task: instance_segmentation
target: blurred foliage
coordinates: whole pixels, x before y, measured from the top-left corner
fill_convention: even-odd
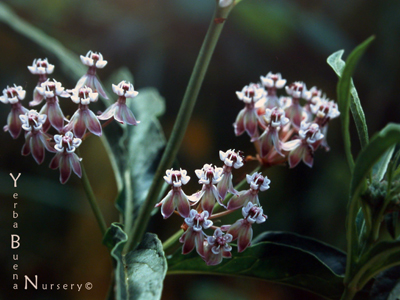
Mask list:
[[[200,188],[195,179],[194,170],[202,167],[205,162],[220,165],[218,150],[239,149],[250,155],[255,153],[246,136],[234,137],[232,124],[242,105],[236,98],[235,92],[270,71],[279,72],[290,82],[300,80],[310,87],[315,85],[324,90],[329,98],[335,99],[337,78],[325,61],[328,55],[340,49],[348,52],[373,33],[377,37],[361,61],[353,78],[363,107],[371,136],[389,122],[398,122],[400,105],[396,102],[400,77],[400,57],[397,52],[400,46],[400,2],[393,0],[382,1],[244,0],[235,8],[226,24],[204,83],[202,91],[178,158],[180,166],[187,169],[192,178],[186,190],[190,193]],[[118,68],[126,65],[135,77],[135,88],[155,86],[166,100],[166,113],[160,121],[168,137],[213,9],[214,0],[139,0],[135,1],[117,0],[94,1],[5,0],[18,15],[56,39],[77,54],[84,54],[89,50],[100,51],[110,64],[98,74],[104,80]],[[7,133],[0,136],[1,144],[1,186],[7,186],[7,173],[22,173],[20,186],[25,189],[18,205],[20,227],[17,231],[21,238],[19,275],[41,273],[43,280],[71,283],[93,281],[93,291],[83,293],[71,292],[59,293],[25,294],[23,299],[103,299],[107,291],[111,266],[106,248],[101,245],[100,234],[76,176],[65,186],[58,185],[58,173],[47,168],[50,154],[42,166],[37,166],[31,157],[20,157],[23,137],[14,141]],[[283,167],[272,168],[267,174],[271,180],[271,189],[259,195],[269,219],[258,230],[284,230],[314,237],[343,249],[345,244],[345,218],[349,180],[338,120],[330,125],[328,140],[331,152],[317,151],[313,169],[301,165],[293,170]],[[16,83],[25,87],[29,96],[37,82],[26,68],[37,57],[48,57],[56,66],[54,77],[68,88],[75,86],[61,70],[55,57],[13,31],[6,25],[0,23],[0,58],[0,88]],[[199,286],[211,287],[218,280],[224,290],[237,291],[237,296],[246,299],[259,299],[268,294],[271,299],[314,299],[303,292],[285,287],[239,279],[196,276],[167,277],[163,299],[190,299]],[[89,138],[81,148],[86,168],[109,224],[118,219],[114,203],[116,186],[109,163],[98,139]],[[1,239],[6,246],[0,252],[2,288],[0,297],[8,299],[12,284],[12,253],[8,246],[10,233],[17,232],[12,229],[12,192],[7,187],[1,193],[0,223],[2,227]],[[163,241],[180,226],[178,218],[166,221],[156,214],[149,231],[157,232]],[[360,150],[354,124],[350,124],[354,155]],[[62,108],[71,116],[76,104],[63,99]],[[32,184],[44,186],[39,198],[33,186],[22,184],[24,177]],[[0,117],[4,124],[9,110],[2,106]],[[235,171],[235,179],[238,183],[244,175]],[[254,166],[250,162],[246,167],[250,171]]]

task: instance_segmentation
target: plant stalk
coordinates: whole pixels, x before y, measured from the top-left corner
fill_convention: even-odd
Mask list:
[[[217,4],[215,12],[199,54],[191,76],[170,138],[168,142],[160,163],[157,169],[151,186],[149,190],[145,201],[141,207],[136,221],[128,233],[128,240],[124,250],[125,253],[133,249],[141,241],[146,229],[154,206],[158,200],[163,183],[163,176],[166,170],[171,167],[175,159],[186,131],[189,122],[211,58],[227,17],[234,4],[222,9]]]

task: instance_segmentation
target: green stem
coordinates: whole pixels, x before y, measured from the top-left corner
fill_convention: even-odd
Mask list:
[[[82,176],[82,181],[84,189],[85,192],[90,205],[97,221],[101,231],[103,237],[106,232],[107,228],[106,223],[99,207],[96,200],[96,196],[95,196],[91,185],[84,167],[82,163],[81,162]]]
[[[141,240],[145,232],[154,206],[158,200],[163,183],[163,176],[166,170],[172,166],[184,136],[194,108],[198,95],[210,61],[224,24],[227,17],[233,5],[233,4],[228,7],[222,8],[217,5],[215,12],[196,62],[181,105],[176,121],[172,130],[171,136],[168,142],[160,163],[155,174],[152,184],[149,190],[145,201],[141,207],[137,218],[132,229],[128,232],[128,241],[124,249],[125,252],[132,250]]]
[[[180,229],[163,243],[163,250],[165,251],[171,247],[175,245],[179,238],[183,233],[184,231],[181,229]]]
[[[348,287],[348,288],[345,289],[343,294],[342,295],[341,300],[352,300],[357,292],[356,290]]]

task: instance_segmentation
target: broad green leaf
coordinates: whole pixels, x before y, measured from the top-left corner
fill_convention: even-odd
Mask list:
[[[361,105],[359,97],[354,85],[353,80],[351,80],[350,84],[351,86],[350,91],[352,98],[351,97],[350,107],[355,123],[358,134],[360,141],[361,147],[364,148],[368,143],[369,138],[368,133],[368,129],[365,118],[365,115]],[[328,57],[327,62],[332,68],[338,76],[339,78],[342,76],[343,70],[346,64],[342,59],[342,56],[345,50],[339,50]]]
[[[231,276],[240,276],[265,280],[288,285],[307,290],[330,299],[340,299],[343,289],[343,277],[341,276],[344,271],[345,254],[318,241],[287,233],[272,233],[263,235],[262,240],[272,239],[276,241],[265,241],[254,244],[240,254],[233,250],[231,259],[224,259],[220,265],[208,267],[195,251],[187,255],[182,255],[179,249],[175,254],[168,258],[168,274],[194,273],[199,274],[207,274]],[[330,267],[337,270],[342,274],[335,273]],[[290,245],[292,237],[294,246]]]
[[[370,140],[370,142],[366,148],[362,149],[360,153],[357,158],[355,165],[354,172],[351,184],[351,196],[353,197],[358,189],[359,190],[365,179],[369,174],[372,168],[386,152],[393,146],[400,142],[400,125],[396,124],[390,123]]]
[[[153,300],[160,299],[163,287],[163,283],[167,270],[167,262],[163,250],[161,242],[155,234],[146,233],[142,241],[135,250],[128,253],[125,258],[127,267],[127,279],[129,299],[142,300]]]
[[[351,152],[351,145],[349,129],[349,114],[350,100],[351,78],[355,70],[355,68],[362,55],[365,51],[374,38],[375,37],[371,37],[365,41],[353,50],[349,56],[342,72],[342,75],[339,79],[337,87],[337,100],[339,108],[342,125],[342,132],[344,139],[345,149],[350,169],[353,170],[354,166],[354,161]]]
[[[113,223],[107,231],[103,240],[104,244],[111,249],[111,255],[114,259],[115,286],[114,288],[116,300],[153,300],[160,299],[163,286],[163,281],[165,277],[167,269],[167,265],[164,253],[162,249],[162,244],[155,234],[147,233],[142,241],[136,249],[128,253],[124,256],[122,253],[123,248],[127,240],[127,236],[120,224]]]
[[[372,173],[375,178],[373,179],[379,182],[380,181],[384,178],[386,172],[390,161],[392,157],[395,148],[395,144],[393,146],[389,148],[376,164],[373,166]]]

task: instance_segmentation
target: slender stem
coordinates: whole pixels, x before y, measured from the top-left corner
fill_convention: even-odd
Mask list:
[[[151,186],[149,190],[145,201],[141,207],[137,218],[132,229],[126,228],[129,230],[128,237],[128,241],[124,249],[125,252],[132,250],[141,240],[145,232],[154,206],[158,200],[163,183],[163,177],[165,170],[169,168],[173,163],[177,154],[187,128],[204,78],[210,61],[224,24],[227,17],[234,4],[222,9],[218,4],[199,54],[190,79],[175,123],[170,137],[160,163],[157,169]]]
[[[91,185],[84,167],[82,163],[81,162],[82,174],[82,181],[84,189],[85,192],[90,205],[97,221],[101,231],[103,237],[106,232],[107,228],[107,226],[101,211],[98,205]]]
[[[184,231],[181,229],[180,229],[163,243],[163,250],[165,251],[174,245],[175,245],[181,235],[182,235]]]
[[[228,215],[234,212],[235,211],[237,210],[227,210],[219,213],[213,214],[207,219],[213,219],[225,216],[226,215]]]
[[[344,293],[342,295],[341,300],[352,300],[357,292],[355,289],[347,287],[344,291]]]

